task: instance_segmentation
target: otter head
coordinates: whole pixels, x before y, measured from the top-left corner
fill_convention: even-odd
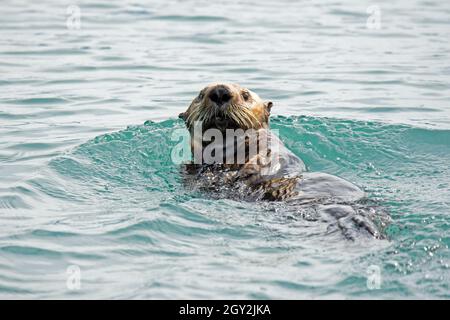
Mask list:
[[[258,95],[251,91],[236,84],[218,83],[214,83],[205,87],[192,102],[186,112],[181,113],[179,117],[183,119],[187,125],[188,129],[192,129],[196,121],[201,121],[203,129],[216,128],[222,131],[226,129],[256,129],[267,128],[272,102],[264,102]]]

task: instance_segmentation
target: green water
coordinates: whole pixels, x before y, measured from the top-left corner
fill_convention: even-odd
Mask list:
[[[30,186],[52,200],[52,207],[36,221],[32,210],[19,216],[22,221],[33,221],[33,225],[12,230],[2,236],[2,291],[4,295],[22,294],[41,297],[67,296],[119,298],[184,298],[188,297],[261,298],[328,298],[332,297],[361,298],[412,298],[449,297],[449,189],[450,131],[437,131],[398,125],[309,117],[277,117],[272,120],[272,127],[280,130],[280,136],[289,148],[304,160],[309,170],[327,172],[346,178],[364,188],[368,195],[389,213],[394,220],[387,230],[389,241],[371,240],[347,241],[337,235],[326,235],[326,224],[316,221],[308,221],[282,209],[268,211],[265,205],[227,200],[209,200],[184,188],[180,180],[179,167],[172,162],[169,151],[178,143],[170,138],[173,131],[184,126],[180,121],[150,122],[98,137],[50,161],[46,172],[27,182]],[[81,267],[83,287],[80,291],[67,291],[60,268],[74,264]],[[380,267],[382,284],[378,291],[367,288],[367,268],[374,265]]]
[[[450,298],[450,177],[450,47],[448,39],[450,4],[444,1],[395,1],[378,3],[381,14],[381,29],[371,29],[366,26],[370,1],[230,1],[223,2],[111,0],[76,1],[81,10],[81,29],[67,29],[67,4],[54,0],[40,2],[4,0],[0,5],[0,243],[0,298],[317,298]],[[170,140],[173,132],[184,127],[176,118],[207,83],[216,81],[238,82],[274,104],[271,124],[288,148],[303,159],[309,171],[320,171],[343,177],[364,189],[374,211],[390,214],[392,222],[386,230],[388,240],[360,239],[348,242],[338,233],[327,233],[327,224],[306,219],[280,204],[252,203],[222,199],[215,200],[182,186],[178,165],[172,162],[171,153],[178,141]],[[370,283],[372,268],[379,270],[379,289]],[[80,286],[71,286],[74,273]]]

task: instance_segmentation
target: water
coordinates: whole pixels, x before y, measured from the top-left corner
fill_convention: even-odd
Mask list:
[[[367,28],[367,1],[323,2],[303,1],[251,2],[229,1],[217,4],[206,1],[77,1],[81,14],[81,29],[66,29],[67,6],[57,1],[39,2],[3,0],[0,10],[0,298],[449,298],[450,162],[450,46],[448,41],[450,4],[443,1],[377,1],[381,14],[381,30]],[[171,160],[171,132],[184,126],[176,117],[207,82],[235,81],[274,102],[272,123],[289,149],[302,158],[309,169],[339,175],[364,188],[373,202],[391,215],[393,221],[386,231],[390,240],[343,241],[337,234],[325,235],[326,225],[303,219],[280,208],[230,200],[210,200],[183,187],[177,167]],[[80,289],[71,290],[71,265],[81,270]],[[380,270],[380,289],[373,290],[367,279],[372,269]]]

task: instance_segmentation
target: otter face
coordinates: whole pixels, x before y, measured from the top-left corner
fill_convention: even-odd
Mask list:
[[[258,129],[268,127],[269,116],[272,102],[263,102],[261,98],[255,93],[236,84],[214,83],[205,87],[192,102],[187,111],[179,115],[186,123],[187,127],[191,129],[196,121],[202,121],[203,129],[216,128],[222,131],[226,129],[235,129],[240,128],[245,130],[250,129]]]

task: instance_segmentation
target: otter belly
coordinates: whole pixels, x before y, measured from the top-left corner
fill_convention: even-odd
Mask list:
[[[319,200],[319,199],[328,200],[335,202],[353,202],[361,199],[366,195],[363,191],[353,184],[341,178],[329,174],[316,172],[304,172],[302,178],[295,189],[298,193],[295,197],[296,200],[303,200],[307,201],[312,199]]]
[[[338,177],[329,174],[316,172],[305,172],[295,188],[296,194],[288,201],[291,208],[301,211],[307,208],[309,212],[313,209],[315,220],[319,220],[328,223],[328,232],[340,231],[345,238],[353,240],[364,234],[380,239],[385,237],[378,224],[384,225],[389,223],[389,216],[383,212],[366,205],[361,200],[365,197],[365,193],[359,188],[350,182]]]

